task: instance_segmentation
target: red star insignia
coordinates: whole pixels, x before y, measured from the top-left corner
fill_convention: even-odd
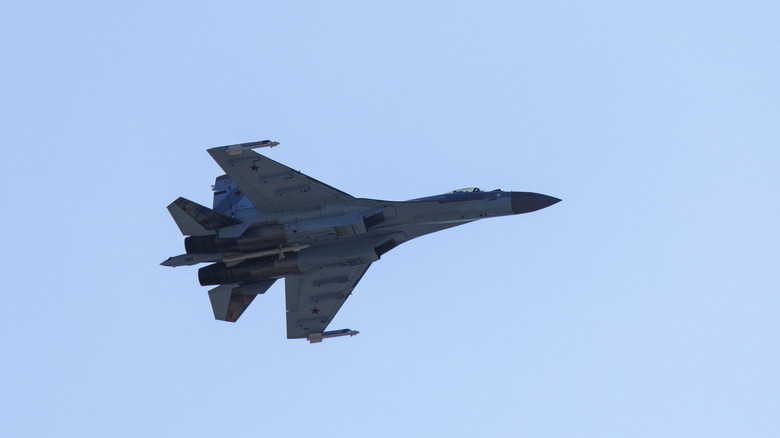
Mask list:
[[[254,164],[253,163],[251,167],[250,165],[250,169],[253,171],[258,171],[258,166]]]
[[[316,308],[311,309],[312,314],[317,314],[319,313],[319,309],[315,307]]]

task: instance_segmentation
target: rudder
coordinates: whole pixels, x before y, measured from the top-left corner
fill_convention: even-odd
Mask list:
[[[234,218],[240,217],[244,217],[254,212],[255,208],[248,199],[226,174],[216,178],[215,184],[212,187],[214,192],[213,203],[213,209],[218,212]]]

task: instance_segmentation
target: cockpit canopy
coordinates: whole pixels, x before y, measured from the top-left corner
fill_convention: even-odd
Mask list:
[[[482,190],[476,187],[466,187],[468,188],[463,188],[454,190],[447,193],[466,193],[477,192],[481,192]]]

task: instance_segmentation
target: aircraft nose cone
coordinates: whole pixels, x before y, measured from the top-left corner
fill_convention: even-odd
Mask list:
[[[511,197],[511,207],[514,214],[528,213],[542,209],[561,201],[560,199],[553,197],[541,194],[529,192],[512,192]]]

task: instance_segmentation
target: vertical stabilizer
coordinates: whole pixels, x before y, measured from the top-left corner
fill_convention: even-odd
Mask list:
[[[212,188],[214,192],[213,205],[213,209],[218,212],[231,217],[238,218],[245,217],[255,212],[255,208],[248,199],[226,174],[217,178]]]

